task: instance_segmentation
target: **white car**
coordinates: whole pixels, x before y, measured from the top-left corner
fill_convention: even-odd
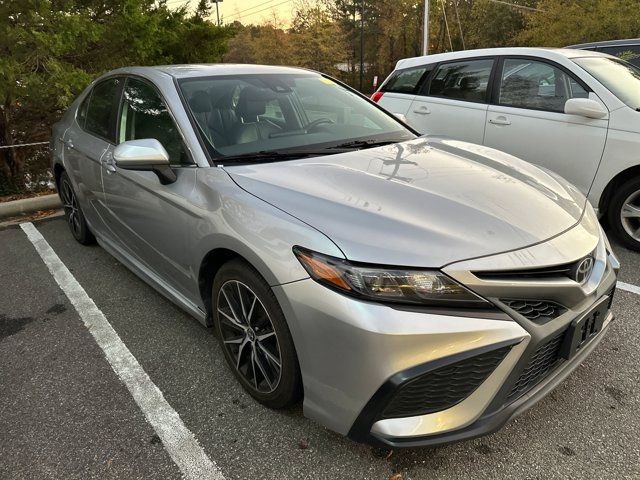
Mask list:
[[[579,188],[590,200],[600,217],[607,217],[613,232],[624,245],[640,251],[640,69],[615,57],[601,53],[573,49],[499,48],[447,53],[399,60],[395,69],[372,96],[381,106],[402,118],[420,133],[442,135],[498,149],[556,172]]]

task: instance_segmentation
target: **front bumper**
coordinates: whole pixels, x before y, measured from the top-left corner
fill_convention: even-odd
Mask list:
[[[549,242],[521,251],[455,264],[443,270],[485,297],[493,299],[495,293],[509,288],[499,282],[483,282],[469,273],[495,266],[514,265],[513,259],[517,257],[516,267],[523,268],[526,261],[536,266],[542,265],[541,256],[546,256],[552,265],[557,259],[578,258],[596,250],[596,265],[590,281],[581,286],[568,279],[558,285],[536,283],[525,286],[511,281],[511,288],[530,295],[538,291],[544,294],[562,289],[571,300],[571,308],[555,320],[542,325],[536,325],[505,307],[497,298],[494,302],[502,311],[495,312],[461,312],[421,309],[401,309],[354,299],[332,291],[309,279],[273,287],[288,322],[300,362],[305,394],[304,409],[306,415],[333,430],[359,441],[396,446],[432,445],[472,438],[493,431],[537,402],[567,376],[595,347],[603,337],[613,317],[608,313],[599,334],[570,360],[560,362],[524,390],[513,396],[513,388],[539,347],[553,337],[562,334],[573,320],[586,312],[615,286],[617,262],[607,248],[597,225],[589,232],[581,225]],[[462,400],[443,410],[417,415],[390,418],[382,414],[399,386],[431,370],[504,347],[509,351],[485,379]]]

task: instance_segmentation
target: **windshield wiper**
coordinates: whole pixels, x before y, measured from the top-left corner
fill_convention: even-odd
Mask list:
[[[382,140],[366,139],[364,140],[355,140],[346,142],[333,146],[326,148],[329,149],[345,149],[354,148],[359,149],[364,148],[368,148],[398,143],[394,140]]]
[[[286,160],[290,159],[303,158],[311,156],[325,155],[327,151],[315,150],[285,150],[281,151],[275,150],[273,151],[261,151],[235,155],[216,157],[213,159],[218,163],[223,164],[227,162],[248,161],[271,160]]]

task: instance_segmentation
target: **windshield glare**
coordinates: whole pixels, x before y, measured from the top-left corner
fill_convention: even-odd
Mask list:
[[[586,57],[573,59],[573,61],[594,77],[623,102],[630,107],[636,109],[640,109],[640,69],[624,61],[609,58],[599,57]]]
[[[394,119],[356,94],[329,79],[317,74],[307,72],[298,74],[272,74],[206,77],[184,79],[178,82],[182,93],[209,150],[215,156],[231,156],[270,151],[323,149],[360,139],[375,142],[407,140],[416,136]]]

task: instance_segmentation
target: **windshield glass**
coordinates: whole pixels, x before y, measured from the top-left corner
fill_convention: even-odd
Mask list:
[[[214,157],[245,155],[259,152],[320,151],[327,149],[326,153],[335,153],[336,147],[349,148],[363,148],[368,145],[390,141],[394,142],[415,138],[413,134],[393,118],[355,93],[318,74],[303,72],[299,74],[269,74],[203,77],[179,80],[179,85],[186,103],[209,150]],[[355,140],[363,140],[352,145],[344,145]]]
[[[593,76],[623,102],[630,107],[636,109],[640,109],[640,69],[626,62],[610,58],[598,57],[573,58],[573,61]]]

